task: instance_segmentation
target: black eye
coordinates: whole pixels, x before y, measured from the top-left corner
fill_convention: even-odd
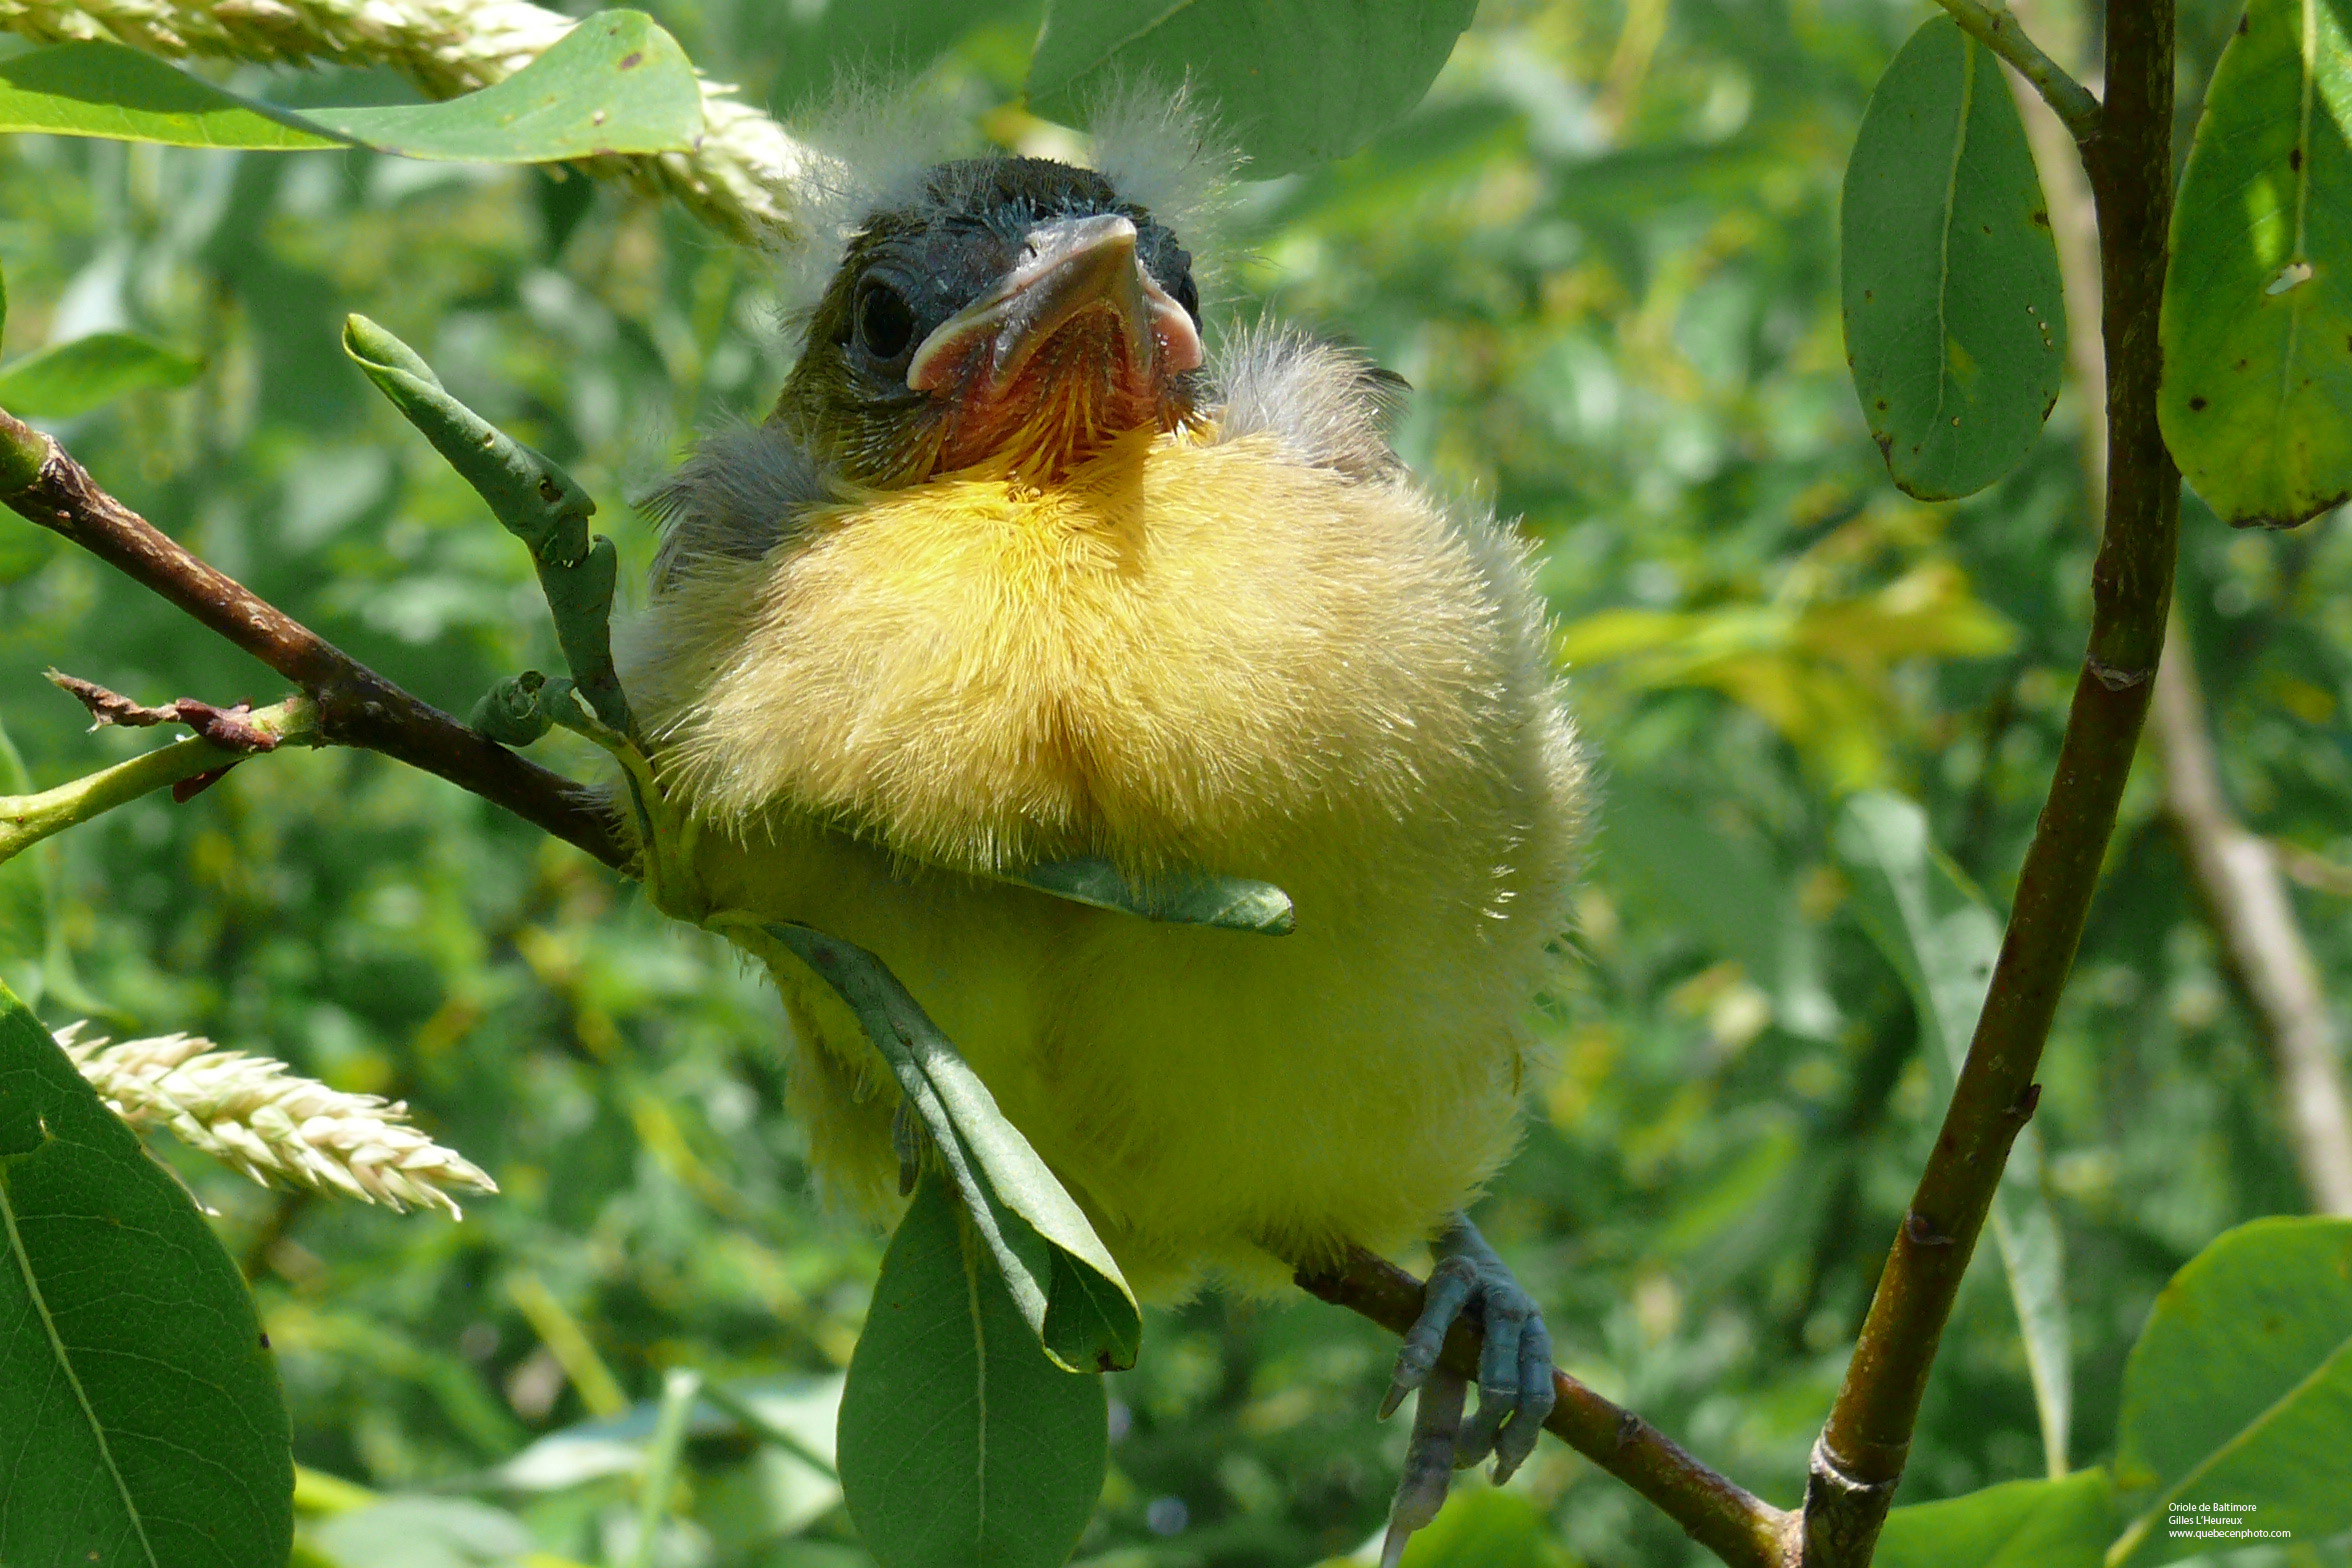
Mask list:
[[[1200,317],[1198,289],[1192,276],[1188,270],[1180,274],[1170,294],[1198,324]]]
[[[907,349],[912,339],[914,324],[913,312],[905,299],[895,288],[878,281],[869,281],[861,287],[856,304],[855,325],[858,342],[867,354],[884,361],[895,359]]]

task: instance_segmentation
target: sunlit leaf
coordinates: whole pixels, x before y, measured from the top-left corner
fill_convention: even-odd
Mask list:
[[[107,332],[71,340],[0,366],[0,407],[25,418],[70,419],[135,390],[186,386],[201,370],[200,362],[154,340],[132,334]]]
[[[2352,1528],[2352,1488],[2345,1484],[2347,1455],[2352,1453],[2352,1219],[2297,1217],[2260,1219],[2225,1233],[2183,1268],[2163,1291],[2125,1367],[2114,1474],[2132,1521],[2112,1555],[2113,1564],[2150,1565],[2251,1544],[2238,1530],[2292,1532],[2272,1539],[2321,1540]]]
[[[551,162],[609,153],[648,153],[689,149],[703,128],[701,96],[689,62],[677,42],[643,13],[623,10],[598,13],[586,19],[522,71],[489,87],[440,104],[360,108],[306,109],[306,119],[370,147],[414,158],[503,163]]]
[[[646,153],[689,149],[702,128],[700,89],[677,42],[640,12],[612,11],[589,17],[519,73],[491,87],[439,104],[295,111],[242,98],[121,44],[91,41],[54,45],[0,62],[0,129],[190,146],[285,151],[360,145],[417,158],[490,162],[549,162],[607,153]]]
[[[1847,801],[1834,840],[1853,887],[1855,908],[1862,923],[1912,995],[1939,1104],[1949,1101],[1975,1029],[2002,940],[2001,922],[1957,868],[1934,847],[1924,811],[1907,799],[1887,793],[1865,793]],[[2020,1325],[2048,1466],[2054,1476],[2066,1471],[2072,1405],[2071,1342],[2060,1231],[2043,1183],[2043,1161],[2038,1132],[2029,1122],[2012,1144],[1991,1211],[1994,1234]]]
[[[10,1435],[0,1452],[0,1560],[12,1564],[120,1563],[185,1565],[189,1568],[283,1568],[290,1548],[292,1479],[289,1426],[274,1364],[241,1276],[186,1192],[102,1103],[28,1008],[0,987],[0,1431]]]
[[[2224,51],[2207,94],[2176,204],[2161,327],[2164,373],[2159,407],[2164,435],[2189,484],[2223,519],[2238,525],[2293,526],[2352,495],[2352,144],[2352,39],[2336,6],[2313,0],[2250,0],[2240,29]]]
[[[245,100],[129,47],[108,42],[75,42],[38,49],[0,62],[0,131],[28,131],[186,146],[273,150],[320,149],[348,145],[343,139],[305,125],[290,112]]]
[[[1068,1375],[1045,1358],[948,1180],[926,1171],[886,1254],[866,1323],[851,1360],[840,1413],[839,1464],[849,1509],[865,1546],[889,1568],[1060,1568],[1083,1530],[1102,1487],[1107,1465],[1107,1402],[1100,1377]]]
[[[2001,478],[2029,451],[2059,391],[2065,363],[2066,326],[2055,247],[2047,209],[2015,103],[1993,55],[1940,15],[1923,24],[1886,70],[1871,98],[1845,177],[1841,232],[1843,311],[1849,361],[1867,421],[1898,486],[1926,500],[1967,495]]]
[[[1260,180],[1323,163],[1351,153],[1418,103],[1476,10],[1476,0],[1351,0],[1346,5],[1310,0],[1051,0],[1030,68],[1027,93],[1040,114],[1081,123],[1093,100],[1124,82],[1191,83],[1250,161],[1244,173]]]
[[[2094,1468],[2057,1480],[2007,1482],[1953,1499],[1892,1509],[1872,1561],[1874,1568],[2099,1568],[2114,1531],[2110,1486],[2105,1472]]]

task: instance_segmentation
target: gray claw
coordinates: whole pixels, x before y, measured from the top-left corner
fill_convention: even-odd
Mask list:
[[[1392,1384],[1380,1410],[1383,1420],[1393,1413],[1407,1393],[1430,1380],[1447,1332],[1471,1300],[1478,1301],[1485,1331],[1479,1374],[1479,1398],[1475,1416],[1459,1428],[1452,1462],[1458,1467],[1473,1466],[1493,1454],[1496,1482],[1507,1480],[1531,1453],[1554,1402],[1550,1340],[1538,1307],[1467,1218],[1456,1218],[1438,1241],[1439,1259],[1426,1286],[1423,1310],[1400,1350]]]
[[[1401,1479],[1392,1506],[1381,1558],[1382,1568],[1398,1568],[1411,1535],[1434,1519],[1448,1496],[1467,1389],[1466,1380],[1441,1368],[1424,1373]]]

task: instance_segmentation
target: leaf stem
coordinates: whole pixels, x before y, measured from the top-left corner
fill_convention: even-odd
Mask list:
[[[1937,0],[1962,29],[2012,66],[2044,99],[2080,144],[2088,144],[2101,130],[2102,112],[2098,99],[2054,61],[2028,36],[2019,20],[2001,0]]]
[[[2171,142],[2175,35],[2174,0],[2109,0],[2106,33],[2107,103],[2082,150],[2099,215],[2108,432],[2106,518],[2094,572],[2091,634],[2048,797],[2029,848],[1991,986],[1939,1136],[1888,1259],[1832,1414],[1815,1448],[1803,1519],[1807,1568],[1859,1568],[1868,1561],[1904,1466],[1932,1360],[2013,1141],[2033,1111],[2034,1077],[2087,915],[2148,707],[2165,635],[2177,541],[2180,476],[2158,430],[2159,324],[2172,194]]]
[[[4,863],[39,841],[156,790],[224,769],[252,753],[223,747],[201,737],[192,736],[43,792],[18,796],[0,796],[0,863]],[[241,716],[244,722],[275,741],[317,744],[317,731],[310,703],[301,697]]]

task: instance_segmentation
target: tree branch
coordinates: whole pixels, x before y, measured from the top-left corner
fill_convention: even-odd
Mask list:
[[[206,565],[96,485],[84,469],[47,437],[0,410],[0,502],[111,564],[294,683],[314,705],[320,742],[370,749],[428,771],[505,808],[617,869],[628,869],[633,853],[601,793],[515,755],[362,665],[234,580]]]
[[[2101,109],[2097,99],[2044,52],[2025,31],[2018,19],[2001,0],[1938,0],[1961,28],[2012,66],[2051,107],[2079,143],[2086,145],[2101,131]]]
[[[1732,1568],[1783,1568],[1794,1560],[1796,1516],[1765,1503],[1687,1453],[1649,1423],[1556,1368],[1552,1371],[1556,1402],[1544,1428],[1643,1496]],[[1310,1294],[1351,1311],[1401,1336],[1415,1325],[1424,1304],[1423,1283],[1402,1268],[1355,1247],[1334,1270],[1300,1270],[1295,1282]],[[1474,1380],[1478,1371],[1482,1331],[1466,1313],[1448,1333],[1438,1364]]]
[[[2172,0],[2109,0],[2106,34],[2107,103],[2082,148],[2099,218],[2108,437],[2105,523],[2094,573],[2092,629],[2049,795],[2026,858],[1990,990],[1942,1128],[1888,1260],[1835,1406],[1814,1453],[1803,1522],[1807,1568],[1857,1568],[1867,1562],[1906,1460],[1930,1366],[2011,1145],[2033,1105],[2033,1079],[2084,924],[2148,706],[2164,640],[2176,547],[2179,476],[2158,429],[2159,324],[2172,191],[2171,146],[2175,21]]]
[[[2165,807],[2233,970],[2269,1037],[2278,1072],[2282,1117],[2307,1191],[2317,1212],[2352,1215],[2352,1117],[2341,1065],[2341,1043],[2315,964],[2283,882],[2279,858],[2269,841],[2249,831],[2235,816],[2224,793],[2191,655],[2176,621],[2167,658],[2156,679],[2152,728],[2165,771]]]

